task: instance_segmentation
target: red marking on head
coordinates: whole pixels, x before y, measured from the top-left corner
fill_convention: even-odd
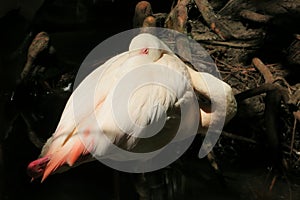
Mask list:
[[[147,48],[143,48],[142,50],[141,48],[140,54],[148,54],[149,53],[149,49]]]

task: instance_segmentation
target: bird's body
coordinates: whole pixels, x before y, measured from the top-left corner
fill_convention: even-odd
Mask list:
[[[95,157],[104,157],[112,152],[111,147],[115,145],[127,151],[140,152],[148,152],[161,148],[174,138],[179,124],[178,111],[182,104],[192,101],[194,89],[195,90],[209,97],[209,93],[204,79],[212,79],[217,86],[222,88],[228,93],[227,104],[232,106],[227,117],[231,118],[235,113],[236,105],[230,87],[220,80],[210,75],[194,71],[186,65],[162,43],[159,39],[152,35],[143,33],[135,37],[130,44],[129,51],[111,58],[101,66],[88,75],[74,91],[70,97],[63,112],[59,123],[52,137],[48,139],[42,150],[40,158],[30,163],[28,167],[29,174],[34,178],[42,177],[42,181],[48,176],[66,165],[73,166],[91,160]],[[159,124],[167,115],[168,120],[157,136],[147,139],[141,138],[148,133],[146,127],[153,124]],[[199,130],[204,131],[211,122],[211,115],[200,108],[201,118],[188,120],[199,120]],[[135,87],[134,83],[141,84]]]

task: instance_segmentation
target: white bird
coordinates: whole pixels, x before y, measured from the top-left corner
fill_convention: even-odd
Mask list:
[[[176,133],[178,126],[173,124],[180,123],[175,114],[183,104],[192,101],[194,92],[195,91],[212,101],[218,103],[218,94],[212,99],[208,84],[214,84],[213,89],[225,90],[226,116],[225,122],[229,121],[234,115],[236,111],[236,103],[230,86],[212,75],[195,71],[184,63],[158,38],[148,33],[142,33],[132,39],[128,51],[110,59],[87,76],[73,92],[66,105],[56,130],[45,144],[39,158],[28,165],[28,173],[34,179],[41,177],[43,182],[49,175],[61,170],[66,166],[73,166],[90,161],[97,157],[104,157],[109,154],[112,144],[128,151],[139,152],[146,152],[161,148],[173,138]],[[164,120],[166,115],[168,119],[174,117],[169,126],[162,129],[154,140],[137,139],[143,136],[147,126]],[[189,119],[199,123],[199,131],[203,134],[216,118],[211,117],[213,113],[218,113],[218,110],[205,109],[200,105],[200,110],[196,111],[200,113],[200,119]],[[131,83],[141,79],[150,83],[144,84],[133,91],[127,90]],[[157,75],[164,78],[163,82],[172,89],[152,82],[158,82]],[[220,118],[225,116],[217,114]],[[131,80],[132,76],[136,79]]]

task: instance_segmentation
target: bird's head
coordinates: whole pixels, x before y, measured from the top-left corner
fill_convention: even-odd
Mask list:
[[[143,54],[149,56],[149,58],[153,61],[157,61],[164,53],[168,53],[172,52],[167,45],[160,40],[160,39],[153,35],[148,33],[141,33],[132,39],[132,40],[129,47],[129,51],[133,51],[136,52],[136,50],[139,54]]]

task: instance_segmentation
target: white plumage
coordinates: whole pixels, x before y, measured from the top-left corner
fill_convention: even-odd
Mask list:
[[[48,139],[42,150],[40,158],[30,163],[28,167],[29,174],[34,178],[42,176],[42,181],[49,175],[53,173],[66,164],[70,166],[88,161],[86,158],[105,156],[112,153],[111,148],[113,144],[123,149],[135,152],[146,152],[160,148],[172,139],[178,128],[175,124],[181,122],[176,117],[181,105],[193,101],[194,90],[208,97],[217,104],[222,95],[212,95],[209,91],[210,87],[218,93],[225,90],[225,99],[226,106],[226,122],[232,118],[236,111],[236,103],[229,85],[209,74],[194,71],[186,65],[161,41],[151,34],[143,33],[133,38],[129,47],[129,51],[116,56],[110,59],[87,76],[74,91],[70,97],[63,112],[58,126],[52,137]],[[191,113],[189,120],[199,121],[199,131],[205,132],[208,126],[219,119],[211,117],[213,113],[220,118],[224,117],[220,111],[216,110],[211,113],[199,109],[200,119],[193,119]],[[164,119],[169,120],[158,136],[151,140],[140,139],[149,133],[149,125],[159,126]]]

